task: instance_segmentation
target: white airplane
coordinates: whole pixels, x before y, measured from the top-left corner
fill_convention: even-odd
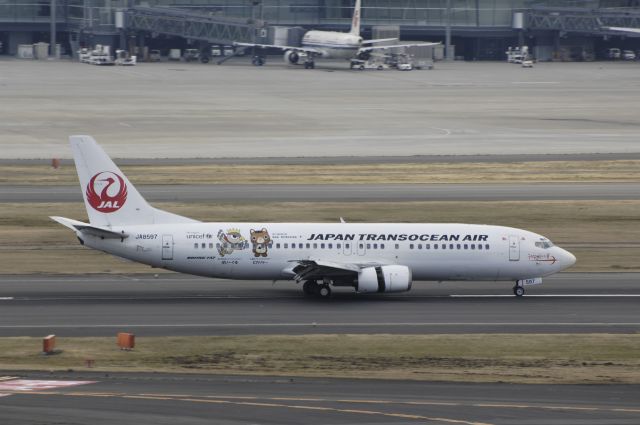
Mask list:
[[[490,225],[454,224],[344,223],[269,223],[201,222],[151,207],[91,136],[71,136],[70,141],[88,216],[89,223],[61,217],[50,217],[75,232],[81,244],[111,254],[155,267],[201,276],[232,279],[287,280],[303,282],[303,292],[324,297],[331,296],[331,286],[351,286],[360,294],[410,291],[413,280],[478,280],[515,282],[514,295],[523,296],[525,285],[542,283],[542,278],[567,268],[575,263],[575,257],[543,236],[521,229]]]
[[[305,57],[304,65],[306,70],[315,68],[315,58],[334,59],[354,59],[363,54],[376,50],[416,46],[433,46],[441,43],[414,43],[394,45],[370,46],[362,46],[398,40],[394,38],[388,39],[364,40],[360,35],[361,0],[356,0],[351,28],[348,33],[330,31],[312,30],[305,33],[299,46],[275,45],[237,42],[233,45],[243,47],[272,48],[283,50],[285,63],[298,64],[302,56]],[[262,66],[265,62],[264,56],[254,56],[252,61],[254,65]]]

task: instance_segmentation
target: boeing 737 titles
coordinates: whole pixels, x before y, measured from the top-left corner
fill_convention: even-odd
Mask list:
[[[360,34],[361,0],[356,0],[352,20],[351,28],[348,33],[329,31],[312,30],[305,33],[299,46],[276,45],[253,43],[234,43],[235,46],[246,47],[279,49],[284,51],[284,59],[286,63],[296,64],[300,62],[301,56],[305,57],[304,63],[305,69],[315,68],[315,58],[332,59],[354,59],[375,50],[415,46],[433,46],[441,43],[416,43],[396,45],[384,45],[376,46],[372,44],[394,41],[398,39],[363,40]],[[253,65],[264,65],[265,59],[261,56],[257,56],[253,58]]]
[[[330,296],[332,286],[350,286],[360,293],[381,293],[409,291],[414,280],[479,280],[516,282],[513,288],[515,296],[523,296],[525,285],[541,283],[544,277],[568,268],[575,263],[575,256],[555,245],[544,236],[516,228],[487,225],[442,223],[426,224],[374,223],[271,223],[201,222],[154,208],[147,203],[136,189],[91,136],[70,136],[70,142],[88,216],[89,223],[61,217],[50,217],[73,231],[82,245],[151,266],[196,275],[230,279],[293,280],[301,284],[305,293],[326,297]]]

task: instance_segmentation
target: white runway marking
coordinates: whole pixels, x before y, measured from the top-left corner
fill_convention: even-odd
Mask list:
[[[562,298],[567,297],[590,298],[601,298],[632,297],[640,297],[640,294],[535,294],[531,295],[524,295],[523,298]],[[498,295],[482,294],[458,295],[454,294],[447,296],[453,298],[514,298],[514,295],[506,294],[496,294]]]
[[[513,81],[515,82],[511,82],[511,84],[532,84],[530,85],[537,84],[560,84],[560,82],[552,81]]]

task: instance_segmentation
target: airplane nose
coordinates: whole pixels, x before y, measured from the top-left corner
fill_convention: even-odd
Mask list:
[[[564,268],[567,268],[573,266],[576,262],[576,257],[571,253],[565,250],[563,250],[563,261],[562,261]]]

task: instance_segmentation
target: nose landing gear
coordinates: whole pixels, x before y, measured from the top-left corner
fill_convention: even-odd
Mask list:
[[[513,288],[513,292],[516,297],[521,297],[525,294],[525,290],[523,286],[516,284]]]

